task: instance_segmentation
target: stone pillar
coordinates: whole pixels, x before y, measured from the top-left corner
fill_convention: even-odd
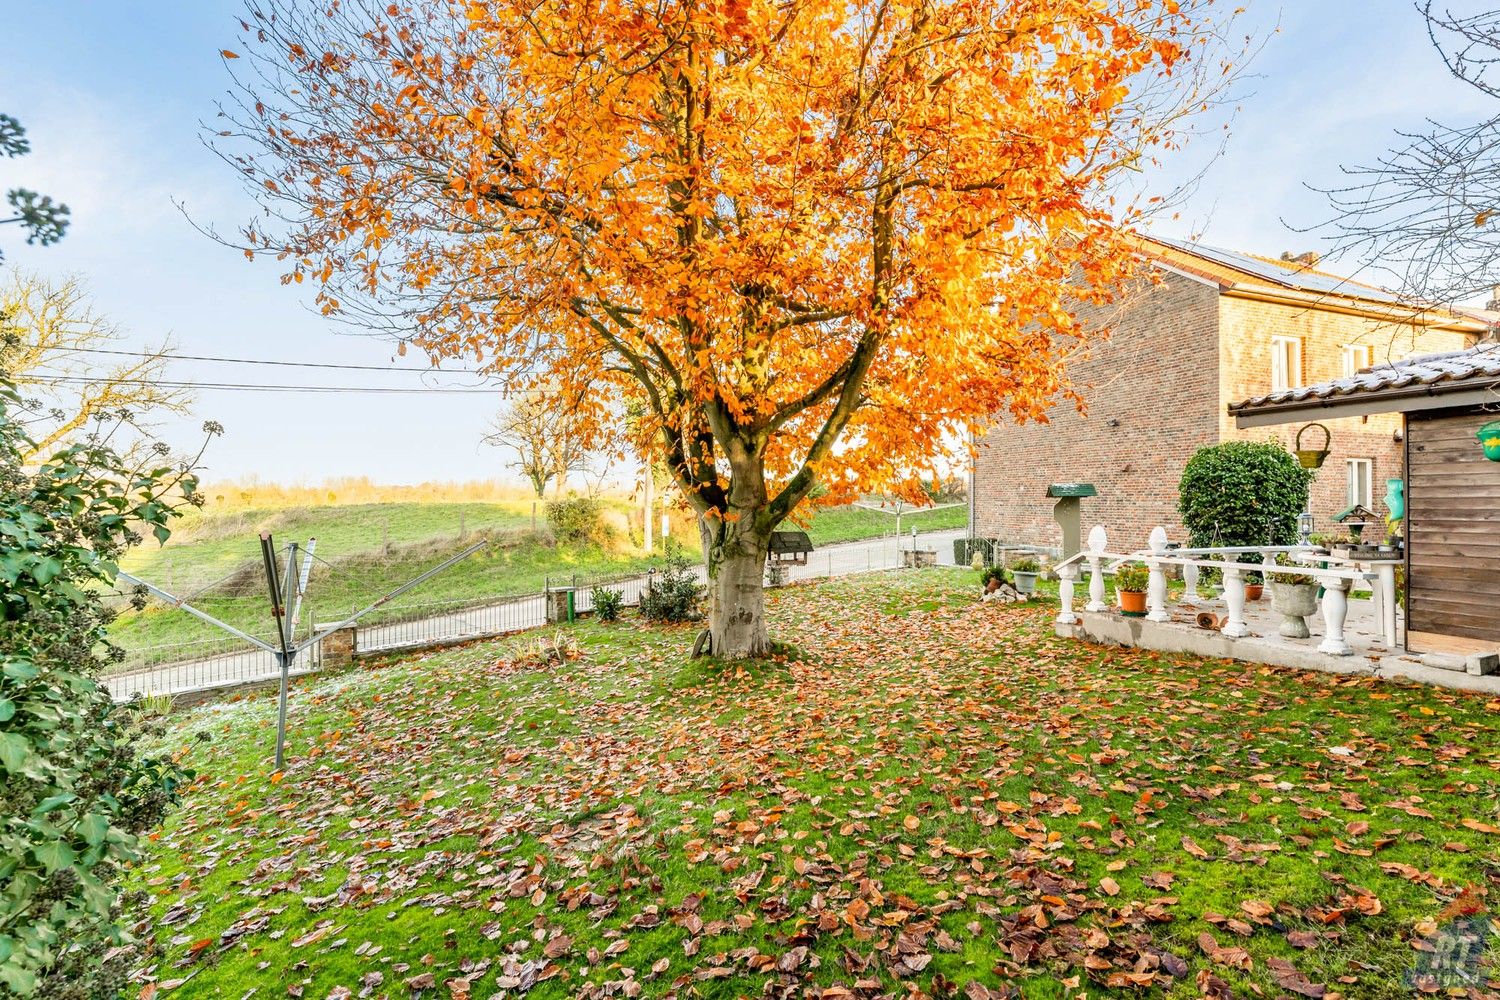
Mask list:
[[[551,624],[557,624],[571,621],[574,616],[574,600],[575,590],[571,587],[556,587],[548,590],[546,600],[546,621]]]
[[[331,633],[321,640],[321,658],[324,667],[338,667],[345,666],[352,662],[357,651],[357,627],[352,624]]]

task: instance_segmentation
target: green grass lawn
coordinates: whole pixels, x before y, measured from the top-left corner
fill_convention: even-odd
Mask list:
[[[299,685],[293,698],[287,771],[269,776],[274,703],[268,696],[175,716],[166,740],[200,775],[129,881],[148,895],[142,974],[189,996],[663,996],[1097,996],[1398,998],[1412,995],[1405,979],[1468,903],[1494,897],[1500,870],[1498,702],[1445,691],[1072,644],[1051,635],[1052,607],[977,605],[971,572],[937,571],[859,577],[771,593],[772,626],[785,651],[779,660],[740,667],[684,658],[694,629],[585,622],[566,628],[582,655],[544,668],[517,659],[532,637],[485,643]]]
[[[413,606],[438,602],[470,602],[540,591],[549,576],[592,576],[642,571],[653,561],[622,538],[613,545],[552,545],[543,514],[538,517],[539,532],[533,532],[530,502],[508,503],[398,503],[254,510],[188,517],[164,547],[148,542],[132,551],[123,568],[191,600],[194,605],[253,634],[270,635],[271,629],[257,538],[259,531],[271,530],[277,543],[318,541],[303,623],[337,621],[480,539],[493,543],[366,620],[373,623],[409,613]],[[126,612],[111,626],[111,640],[129,652],[183,648],[185,656],[238,646],[219,629],[155,601],[142,612]]]
[[[234,626],[264,637],[272,634],[257,542],[259,531],[271,531],[278,545],[317,537],[319,558],[310,581],[305,625],[339,620],[482,537],[495,543],[365,620],[370,625],[409,614],[414,606],[443,602],[476,602],[540,591],[548,577],[611,575],[638,572],[657,562],[622,538],[614,546],[553,546],[546,536],[545,510],[539,510],[534,534],[531,501],[497,503],[407,502],[232,510],[189,514],[163,547],[148,541],[130,552],[122,567],[164,588]],[[182,659],[240,647],[239,641],[183,612],[155,601],[143,612],[126,611],[111,628],[111,640],[132,655],[118,669],[134,669],[141,661]],[[809,530],[816,545],[880,536],[894,530],[894,517],[849,506],[814,513]],[[902,516],[903,529],[935,530],[964,525],[965,507]],[[610,501],[615,520],[624,523],[624,501]],[[697,558],[696,539],[690,538],[690,557]]]
[[[896,529],[896,518],[891,514],[850,506],[819,510],[811,516],[806,529],[813,543],[819,545],[891,535]],[[903,534],[909,533],[914,526],[922,532],[961,528],[967,524],[967,507],[961,505],[938,510],[907,512],[902,514],[900,525]]]

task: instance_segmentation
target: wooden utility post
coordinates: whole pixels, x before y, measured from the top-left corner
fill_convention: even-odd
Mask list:
[[[649,554],[653,552],[654,539],[653,530],[653,498],[654,476],[651,462],[648,456],[645,463],[644,472],[644,550]]]

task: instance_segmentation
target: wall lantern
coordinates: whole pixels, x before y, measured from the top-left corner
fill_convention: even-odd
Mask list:
[[[1310,423],[1299,429],[1296,439],[1295,449],[1300,465],[1307,469],[1317,469],[1321,467],[1330,452],[1331,435],[1326,426],[1319,423]],[[1304,448],[1302,443],[1303,435],[1311,428],[1319,429],[1325,435],[1321,449]]]
[[[1480,442],[1486,458],[1491,461],[1500,462],[1500,421],[1493,421],[1482,426],[1475,435]]]

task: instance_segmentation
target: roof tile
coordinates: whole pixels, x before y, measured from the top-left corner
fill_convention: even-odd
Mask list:
[[[1232,411],[1311,400],[1343,397],[1411,386],[1489,377],[1500,378],[1500,342],[1479,344],[1466,350],[1427,355],[1371,366],[1350,376],[1307,386],[1297,387],[1253,398],[1231,406]]]

